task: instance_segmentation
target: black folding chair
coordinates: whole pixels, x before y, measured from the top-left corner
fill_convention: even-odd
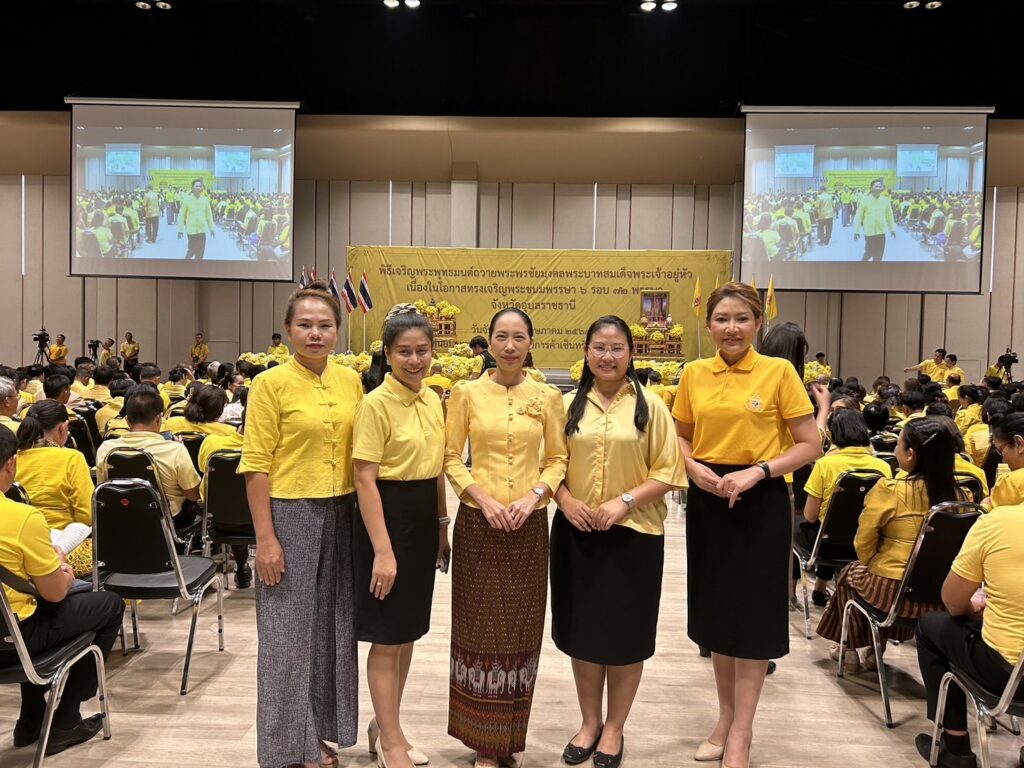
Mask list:
[[[821,509],[823,518],[813,547],[810,551],[794,541],[793,552],[800,564],[801,570],[805,575],[803,579],[803,598],[806,638],[812,639],[808,593],[808,577],[818,565],[830,566],[838,569],[857,559],[853,545],[866,495],[882,477],[880,473],[869,470],[849,470],[838,476],[828,509]],[[832,556],[824,557],[819,553],[823,543],[827,543]],[[836,555],[837,550],[845,555]]]
[[[176,434],[188,451],[196,472],[202,475],[199,465],[199,455],[203,441],[207,435],[203,432],[191,431],[184,431]]]
[[[957,485],[965,491],[968,496],[967,500],[976,503],[980,503],[986,495],[982,484],[979,478],[971,474],[963,472],[955,472],[954,477]]]
[[[89,405],[84,405],[72,409],[78,417],[86,423],[91,437],[94,448],[102,442],[103,437],[99,431],[96,419],[96,409]]]
[[[5,494],[5,495],[9,500],[28,505],[31,503],[29,495],[26,489],[19,483],[15,480]]]
[[[890,467],[894,475],[900,470],[898,460],[894,453],[876,452],[876,457],[886,462]]]
[[[229,588],[228,577],[229,546],[255,546],[256,538],[246,492],[244,476],[236,473],[242,454],[238,451],[222,450],[211,454],[204,479],[206,486],[206,513],[203,528],[204,555],[210,556],[213,545],[219,545],[222,556],[222,570],[225,588]]]
[[[174,545],[182,543],[176,536],[173,522],[165,498],[151,483],[137,479],[116,479],[97,486],[93,496],[94,589],[111,591],[130,601],[134,648],[139,649],[138,621],[135,600],[185,599],[192,602],[192,616],[180,691],[181,695],[187,694],[189,673],[198,617],[204,592],[213,585],[217,591],[219,651],[224,651],[223,591],[216,573],[217,565],[211,558],[196,556],[179,556]],[[127,653],[125,638],[122,630],[122,653]]]
[[[929,765],[936,766],[938,761],[939,736],[943,721],[949,686],[952,682],[962,689],[975,708],[978,742],[982,768],[990,768],[991,764],[989,753],[989,736],[996,724],[1003,725],[996,719],[1009,713],[1013,724],[1008,730],[1015,735],[1020,736],[1019,717],[1024,716],[1024,648],[1005,686],[1001,691],[992,691],[954,665],[943,677],[940,684]]]
[[[90,431],[86,422],[80,418],[69,420],[69,434],[73,438],[75,449],[82,453],[89,467],[95,467],[95,448]]]
[[[102,651],[94,642],[97,633],[91,631],[83,633],[59,646],[31,655],[28,651],[20,630],[19,622],[10,605],[5,591],[0,588],[0,609],[8,633],[0,645],[0,649],[16,651],[18,663],[0,669],[0,684],[17,684],[28,683],[47,688],[47,704],[33,763],[34,768],[40,768],[43,764],[54,714],[63,694],[68,674],[78,660],[91,653],[96,664],[98,695],[102,717],[104,739],[111,739],[111,732],[106,694],[105,666]],[[34,585],[0,566],[0,582],[13,590],[39,599],[39,594]]]
[[[887,727],[894,729],[884,665],[880,630],[895,626],[916,627],[917,619],[901,618],[899,614],[905,602],[910,601],[928,604],[942,604],[941,589],[953,561],[957,556],[970,529],[979,516],[986,511],[978,504],[957,501],[940,503],[932,507],[917,537],[894,601],[888,612],[878,609],[855,592],[844,608],[839,653],[837,676],[843,678],[849,619],[851,610],[857,610],[867,619],[871,633]]]

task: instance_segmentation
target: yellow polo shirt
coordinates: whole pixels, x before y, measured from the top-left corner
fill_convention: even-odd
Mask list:
[[[946,383],[946,376],[949,370],[945,364],[937,364],[933,359],[923,361],[919,364],[920,372],[929,376],[931,380],[944,384]],[[966,384],[966,380],[962,379],[962,384]]]
[[[633,383],[627,383],[607,409],[595,391],[588,392],[586,406],[579,424],[579,430],[568,437],[568,464],[564,483],[571,494],[594,509],[649,480],[658,480],[676,489],[688,485],[671,414],[659,396],[646,388],[640,392],[647,402],[649,418],[646,430],[640,433],[633,422],[638,395]],[[618,524],[645,534],[663,535],[667,506],[662,495],[649,504],[635,506]]]
[[[967,375],[961,367],[957,366],[947,366],[945,373],[945,377],[955,374],[960,376],[961,384],[969,384]],[[944,378],[941,383],[945,383],[946,379]]]
[[[33,507],[12,501],[0,496],[0,565],[16,575],[27,580],[33,577],[47,576],[57,571],[61,564],[51,544],[50,531],[41,512]],[[13,612],[22,622],[33,615],[37,607],[36,598],[16,591],[4,585],[3,589]]]
[[[77,378],[71,382],[70,389],[71,392],[78,395],[83,398],[88,398],[91,384],[80,382]]]
[[[434,375],[428,376],[423,379],[423,386],[428,387],[437,386],[446,391],[451,389],[452,383],[450,379],[440,374],[436,374]]]
[[[988,425],[982,423],[978,423],[969,427],[964,434],[965,449],[971,457],[974,464],[979,467],[983,465],[991,446],[991,435]]]
[[[87,392],[86,394],[82,395],[85,399],[95,400],[105,404],[110,402],[112,399],[108,385],[102,385],[94,384]]]
[[[105,433],[107,424],[110,420],[119,414],[124,405],[124,396],[120,397],[114,397],[95,413],[95,418],[97,427],[101,435]]]
[[[182,490],[189,490],[200,486],[200,479],[194,467],[187,449],[182,443],[172,440],[165,440],[159,433],[145,432],[129,432],[116,439],[104,441],[97,450],[97,480],[104,483],[107,479],[105,460],[110,451],[119,448],[133,448],[147,451],[152,458],[156,477],[167,500],[171,516],[179,514],[185,498]]]
[[[352,462],[352,432],[356,409],[363,396],[361,377],[354,370],[329,362],[321,376],[314,374],[294,359],[266,371],[254,379],[247,403],[247,414],[240,473],[268,473],[271,498],[329,498],[352,493],[354,489]]]
[[[123,342],[120,347],[121,358],[137,358],[140,351],[140,347],[138,343],[133,341],[134,342]]]
[[[474,483],[501,504],[508,504],[524,497],[541,481],[554,492],[565,477],[567,462],[564,409],[560,392],[527,376],[522,383],[510,388],[494,382],[490,369],[477,380],[456,383],[450,394],[446,425],[445,472],[459,498],[470,507],[476,505],[464,490]],[[468,438],[472,447],[473,464],[472,471],[463,464],[462,455]],[[538,502],[537,508],[546,506],[546,502]]]
[[[853,446],[833,450],[815,462],[804,488],[807,494],[821,500],[819,519],[823,520],[829,507],[839,477],[845,472],[853,470],[867,470],[881,473],[884,478],[891,479],[892,471],[888,463],[874,456],[870,448],[857,446]]]
[[[1018,469],[1000,479],[992,489],[991,498],[993,506],[1004,506],[1024,504],[1024,469]]]
[[[165,431],[170,431],[176,435],[185,432],[198,432],[207,435],[230,435],[236,433],[235,428],[230,425],[218,422],[210,422],[196,423],[189,421],[185,416],[173,416],[165,420],[163,426]]]
[[[290,355],[290,350],[284,343],[277,345],[270,345],[267,350],[267,354],[273,356]]]
[[[55,343],[49,347],[48,356],[51,364],[60,365],[66,365],[66,361],[68,353],[68,347],[63,345],[59,345]]]
[[[982,625],[982,637],[986,644],[998,652],[1012,665],[1017,664],[1024,641],[1024,505],[1011,506],[999,506],[979,518],[968,533],[960,552],[951,567],[952,572],[971,582],[984,583],[986,602]]]
[[[388,373],[382,384],[367,395],[360,403],[355,417],[352,459],[379,464],[378,479],[406,481],[433,479],[441,475],[444,458],[444,418],[440,400],[435,392],[423,385],[419,392],[413,392]]]
[[[63,530],[69,523],[77,522],[92,526],[92,512],[91,505],[94,486],[83,453],[73,449],[56,447],[40,447],[19,451],[15,479],[27,490],[35,508],[42,512],[50,529]]]
[[[964,408],[960,408],[954,416],[954,420],[961,433],[965,433],[970,426],[982,423],[982,404],[978,403],[973,403]]]
[[[787,420],[813,414],[813,408],[804,386],[791,363],[784,359],[759,355],[751,346],[742,359],[729,367],[719,354],[687,364],[682,372],[672,413],[676,420],[693,426],[692,458],[706,463],[745,466],[780,455],[789,436]]]
[[[194,344],[190,347],[189,354],[189,360],[190,362],[198,359],[198,362],[205,362],[209,354],[209,346],[205,344]]]

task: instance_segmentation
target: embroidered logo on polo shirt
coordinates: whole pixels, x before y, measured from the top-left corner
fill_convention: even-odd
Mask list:
[[[754,393],[749,398],[746,405],[749,410],[756,412],[762,412],[764,404],[760,394]]]

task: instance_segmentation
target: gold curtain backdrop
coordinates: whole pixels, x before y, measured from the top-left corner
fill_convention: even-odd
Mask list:
[[[582,357],[587,327],[600,316],[614,314],[635,325],[645,311],[651,323],[670,321],[683,326],[682,351],[690,361],[698,356],[698,329],[704,357],[715,351],[704,325],[702,308],[699,322],[692,309],[694,288],[699,278],[705,303],[715,285],[732,279],[732,252],[721,250],[682,251],[664,250],[540,250],[348,246],[348,264],[357,287],[363,271],[366,275],[375,308],[363,316],[358,309],[350,316],[353,345],[359,345],[365,327],[367,342],[379,338],[384,316],[396,302],[447,301],[462,310],[455,318],[455,340],[466,343],[475,335],[487,336],[488,324],[495,311],[507,306],[519,306],[531,316],[535,330],[533,358],[540,368],[568,368]]]

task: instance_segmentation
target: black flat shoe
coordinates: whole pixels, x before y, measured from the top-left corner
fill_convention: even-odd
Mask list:
[[[600,730],[593,743],[588,747],[583,747],[575,745],[570,741],[563,750],[562,759],[567,765],[579,765],[592,757],[601,738]]]
[[[766,675],[771,675],[777,670],[777,665],[775,661],[769,659],[767,666]]]
[[[624,751],[624,737],[622,737],[620,743],[620,749],[617,755],[611,755],[598,751],[594,752],[593,761],[594,768],[618,768],[622,762]]]
[[[976,756],[973,752],[968,756],[954,755],[940,741],[937,764],[940,768],[977,768],[978,764]],[[932,745],[932,733],[921,733],[916,736],[915,744],[920,755],[928,762]]]
[[[812,590],[812,603],[817,607],[826,607],[830,598],[830,594],[826,591]]]
[[[83,720],[75,727],[68,730],[52,728],[50,734],[45,753],[48,756],[58,753],[89,740],[102,730],[103,724],[103,714],[97,714]]]
[[[699,646],[699,651],[700,657],[705,658],[710,658],[712,654],[710,650],[702,646]]]
[[[35,743],[39,738],[41,727],[41,723],[27,724],[19,719],[15,725],[13,734],[14,746],[17,748],[25,747]]]

